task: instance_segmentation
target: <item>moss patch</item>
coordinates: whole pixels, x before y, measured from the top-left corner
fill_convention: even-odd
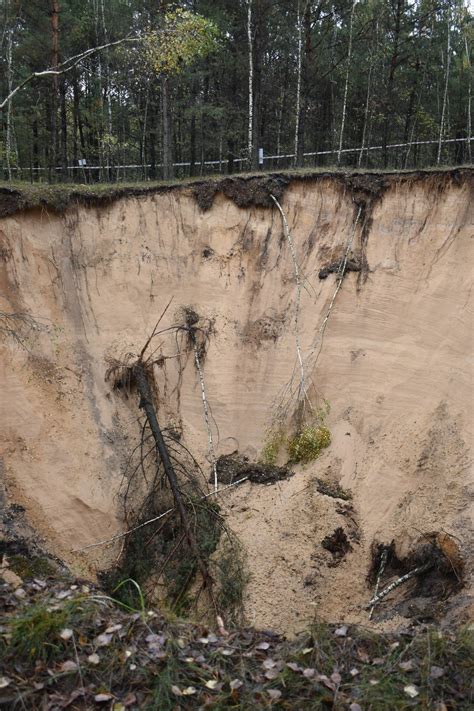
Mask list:
[[[307,425],[297,434],[288,440],[287,445],[287,450],[290,462],[299,463],[307,463],[316,459],[324,448],[328,447],[331,441],[331,437],[329,429],[324,425],[317,426]]]

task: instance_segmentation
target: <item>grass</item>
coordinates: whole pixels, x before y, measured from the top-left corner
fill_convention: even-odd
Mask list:
[[[158,709],[165,711],[206,708],[217,709],[331,709],[345,711],[354,703],[368,711],[389,711],[442,709],[466,711],[472,707],[473,647],[473,632],[466,629],[443,632],[433,628],[425,628],[402,634],[376,634],[354,626],[342,628],[320,622],[292,642],[257,630],[236,628],[226,637],[213,634],[209,628],[178,620],[168,620],[158,613],[143,609],[143,614],[130,612],[96,590],[86,593],[72,590],[63,583],[52,583],[39,591],[33,582],[24,584],[25,598],[18,599],[7,585],[0,586],[0,598],[3,607],[0,634],[0,707],[30,709],[54,707],[93,708],[96,694],[110,695],[107,708]],[[60,635],[66,628],[74,633],[65,639]],[[416,689],[414,698],[407,693],[407,687]],[[67,592],[69,599],[60,599]]]
[[[0,181],[0,217],[9,215],[22,210],[31,209],[51,210],[55,212],[62,212],[73,204],[104,205],[128,196],[136,197],[167,192],[176,188],[193,187],[204,184],[213,185],[218,189],[219,183],[230,178],[235,181],[247,181],[255,177],[264,181],[275,176],[285,176],[289,180],[304,180],[329,176],[334,176],[343,179],[347,176],[354,175],[405,177],[430,175],[438,173],[448,174],[454,171],[472,170],[472,166],[441,167],[436,166],[419,169],[393,170],[344,168],[332,166],[277,169],[265,172],[243,173],[228,175],[219,174],[215,175],[190,177],[168,181],[78,184],[72,183],[59,183],[55,184]]]

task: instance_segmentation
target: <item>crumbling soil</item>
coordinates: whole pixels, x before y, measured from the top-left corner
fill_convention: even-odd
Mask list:
[[[217,460],[216,465],[218,480],[220,483],[228,485],[244,478],[253,483],[258,484],[272,484],[287,479],[293,475],[292,471],[286,467],[253,462],[230,455],[222,455]],[[212,472],[209,481],[214,482],[214,474]]]
[[[339,564],[345,556],[352,548],[348,538],[343,528],[339,527],[334,530],[334,532],[325,537],[321,542],[322,547],[332,553],[334,566],[335,565]]]

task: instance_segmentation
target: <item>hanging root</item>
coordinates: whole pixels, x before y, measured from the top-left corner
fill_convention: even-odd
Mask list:
[[[294,244],[285,213],[281,205],[275,196],[272,193],[270,196],[280,213],[282,221],[284,233],[288,243],[293,263],[294,273],[297,289],[295,307],[294,325],[295,331],[296,353],[300,371],[300,379],[297,398],[298,402],[302,400],[307,400],[311,406],[307,392],[305,370],[302,353],[299,327],[300,305],[301,301],[302,281],[300,270],[298,263]]]
[[[42,331],[48,330],[48,326],[41,322],[49,320],[39,317],[35,317],[24,312],[13,312],[9,313],[0,311],[0,333],[11,338],[19,345],[26,350],[29,351],[27,340],[30,336],[38,333]]]
[[[208,321],[207,325],[204,329],[197,326],[201,319],[198,313],[190,306],[186,306],[181,308],[181,319],[185,322],[181,328],[185,331],[189,342],[193,349],[195,366],[199,379],[205,424],[208,436],[208,455],[211,463],[213,474],[214,491],[218,492],[217,459],[211,422],[210,408],[206,393],[203,365],[206,355],[206,349],[209,337],[212,330],[212,322]]]

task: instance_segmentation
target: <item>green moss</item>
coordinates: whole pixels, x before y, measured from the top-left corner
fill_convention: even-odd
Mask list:
[[[245,590],[250,578],[243,550],[236,540],[231,539],[227,539],[221,548],[219,556],[215,563],[217,567],[218,601],[219,609],[225,611],[226,620],[230,621],[235,624],[241,621],[244,595]]]
[[[34,577],[41,578],[57,575],[58,571],[57,569],[48,559],[34,556],[29,557],[19,554],[9,557],[9,567],[18,575],[23,579],[36,578]]]
[[[329,429],[324,425],[315,426],[305,425],[299,433],[292,438],[288,439],[287,446],[287,451],[291,462],[296,463],[306,463],[315,460],[319,455],[322,449],[328,447],[331,441],[331,437]]]
[[[267,434],[263,449],[262,450],[260,458],[261,462],[268,465],[274,465],[276,464],[281,447],[284,445],[285,439],[283,432],[280,430],[270,430]]]

